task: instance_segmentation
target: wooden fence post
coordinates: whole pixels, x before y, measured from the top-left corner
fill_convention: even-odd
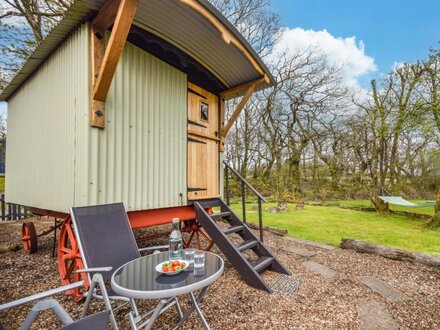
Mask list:
[[[2,221],[6,220],[5,207],[5,196],[3,193],[0,197],[1,207],[1,219]]]

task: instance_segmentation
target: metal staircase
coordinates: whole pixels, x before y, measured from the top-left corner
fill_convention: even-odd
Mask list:
[[[258,289],[272,292],[272,290],[259,274],[268,269],[274,271],[284,274],[290,275],[290,273],[251,231],[248,227],[229,207],[225,202],[220,199],[212,199],[203,201],[194,202],[194,206],[197,220],[237,271],[246,283]],[[242,240],[241,244],[236,244],[231,238],[231,234],[237,234]],[[229,227],[222,228],[217,221],[220,217],[228,222]],[[220,207],[220,213],[208,214],[205,209]],[[252,251],[253,253],[249,254],[245,251]],[[248,257],[257,257],[251,259]]]

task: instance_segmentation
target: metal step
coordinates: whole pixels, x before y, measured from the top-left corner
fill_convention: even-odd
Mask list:
[[[210,215],[211,218],[215,220],[219,218],[224,218],[222,219],[229,218],[231,216],[231,212],[218,212],[220,213],[215,213]]]
[[[283,274],[290,275],[289,270],[283,266],[266,246],[262,243],[258,241],[258,239],[242,220],[236,215],[223,200],[214,200],[194,202],[194,206],[196,214],[196,218],[206,232],[214,241],[218,247],[247,284],[259,289],[269,292],[274,292],[264,280],[259,273],[269,267],[271,271],[279,272]],[[230,227],[222,229],[214,219],[222,216],[228,212],[228,222]],[[238,233],[243,241],[238,247],[228,235],[234,233]],[[210,216],[206,208],[219,205],[221,212]],[[247,250],[256,255],[257,260],[253,262],[249,261],[243,252]]]
[[[225,235],[229,235],[230,234],[239,232],[244,230],[245,228],[244,226],[240,225],[238,226],[232,226],[223,230],[223,232]]]
[[[213,207],[217,207],[221,205],[220,199],[212,199],[208,200],[202,200],[197,202],[205,209],[211,208]]]
[[[257,247],[259,244],[259,242],[255,240],[253,241],[245,241],[239,245],[238,244],[237,249],[241,252],[243,252],[250,249]]]
[[[251,264],[256,272],[258,272],[258,273],[262,271],[273,264],[274,260],[274,258],[270,257],[260,257],[260,258],[253,262]]]

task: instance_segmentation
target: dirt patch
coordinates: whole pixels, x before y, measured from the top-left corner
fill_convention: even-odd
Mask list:
[[[302,283],[299,290],[290,296],[279,293],[270,294],[251,288],[244,283],[227,261],[224,276],[209,289],[201,306],[212,329],[359,329],[360,324],[356,302],[374,299],[385,306],[400,329],[440,329],[440,270],[405,262],[390,260],[377,256],[361,254],[348,250],[325,250],[309,246],[267,233],[265,233],[265,243]],[[0,304],[59,286],[56,258],[52,258],[52,235],[39,238],[39,252],[30,256],[22,250],[15,252],[8,252],[0,255]],[[389,284],[407,296],[410,300],[399,302],[391,302],[379,295],[356,279],[363,276],[374,276]],[[22,220],[17,222],[0,223],[0,247],[6,247],[20,243],[21,227]],[[0,313],[0,320],[7,329],[16,329],[29,311],[31,304]],[[332,269],[339,274],[329,280],[310,271],[301,264],[306,260],[313,261]],[[68,295],[60,294],[55,297],[71,314],[76,320],[81,313],[82,305],[74,302]],[[54,329],[59,325],[52,313],[43,313],[38,319],[34,329]],[[156,325],[156,329],[170,329],[176,320],[174,312],[170,310],[161,316]],[[316,254],[309,258],[286,253],[283,249],[288,246],[312,250]],[[36,221],[37,232],[50,228],[52,221],[44,218]],[[201,327],[197,317],[193,314],[183,329],[197,329]],[[117,316],[122,329],[129,329],[126,315],[128,311],[123,309]],[[274,283],[281,275],[268,271],[264,276],[269,283]],[[92,313],[103,309],[102,302],[93,302]],[[151,302],[142,302],[141,308],[151,307]],[[187,297],[181,297],[184,308],[188,303]],[[212,251],[219,253],[215,246]]]

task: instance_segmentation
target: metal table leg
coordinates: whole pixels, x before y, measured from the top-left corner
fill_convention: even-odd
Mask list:
[[[205,330],[210,330],[210,328],[198,304],[198,303],[200,300],[199,298],[200,294],[196,299],[193,293],[191,291],[190,295],[193,305],[196,310],[197,314],[198,314],[201,321]]]
[[[189,294],[192,302],[192,306],[187,310],[181,319],[176,325],[174,329],[174,330],[179,329],[188,318],[195,309],[200,319],[205,330],[210,330],[210,328],[198,304],[202,299],[208,288],[208,286],[202,289],[196,298],[192,292]]]
[[[159,315],[160,315],[163,308],[167,301],[166,299],[161,299],[154,310],[152,316],[147,321],[143,323],[138,326],[137,323],[141,321],[142,317],[139,315],[135,316],[133,311],[129,311],[129,321],[132,329],[134,330],[139,329],[144,327],[148,330],[152,329],[153,326]]]

